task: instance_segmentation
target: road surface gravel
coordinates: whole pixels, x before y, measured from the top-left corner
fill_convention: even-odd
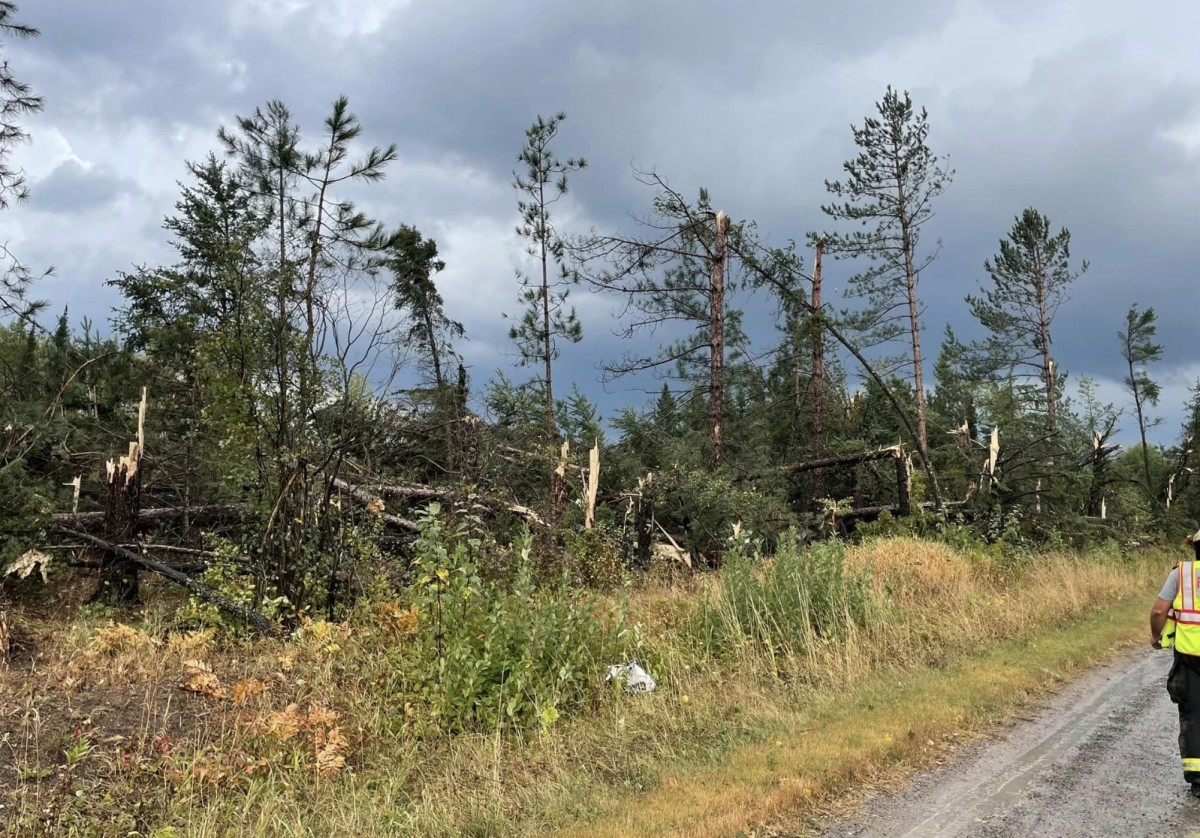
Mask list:
[[[1200,799],[1192,799],[1182,778],[1177,747],[1178,714],[1164,689],[1172,654],[1147,649],[1105,664],[1064,689],[1033,719],[1012,724],[995,739],[966,748],[952,762],[918,776],[905,791],[896,794],[874,793],[852,820],[828,825],[822,838],[892,838],[926,836],[960,836],[974,838],[1053,838],[1057,836],[1113,836],[1120,838],[1200,836]]]

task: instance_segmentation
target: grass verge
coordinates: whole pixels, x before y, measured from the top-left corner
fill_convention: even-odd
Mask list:
[[[772,835],[803,834],[834,797],[934,763],[953,743],[972,736],[1028,704],[1038,695],[1144,639],[1146,602],[1141,597],[1114,605],[1093,617],[1064,628],[1053,627],[1028,640],[1014,642],[940,669],[924,667],[870,679],[848,694],[829,698],[772,722],[766,742],[741,747],[718,765],[680,769],[667,773],[656,790],[620,801],[606,816],[560,833],[575,836],[634,836],[647,835],[730,836],[765,831]]]

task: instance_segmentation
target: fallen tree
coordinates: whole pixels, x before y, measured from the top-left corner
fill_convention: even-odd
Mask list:
[[[56,528],[60,533],[85,542],[101,549],[112,556],[170,579],[185,588],[195,596],[213,605],[222,611],[243,620],[259,633],[272,634],[278,631],[278,627],[261,614],[245,607],[180,571],[145,557],[126,548],[85,532],[60,525]]]

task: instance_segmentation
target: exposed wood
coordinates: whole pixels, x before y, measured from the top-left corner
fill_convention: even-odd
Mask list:
[[[569,440],[564,440],[561,446],[559,460],[557,465],[552,474],[551,489],[552,508],[556,517],[561,515],[565,507],[567,498],[566,469],[568,463],[570,448]]]
[[[898,454],[894,459],[895,466],[898,497],[897,514],[901,516],[908,516],[912,515],[911,496],[911,472],[907,457]]]
[[[147,558],[122,547],[90,534],[60,525],[57,529],[62,533],[100,548],[107,553],[114,554],[123,560],[159,574],[176,582],[201,599],[212,604],[221,610],[239,618],[251,625],[258,631],[265,634],[275,633],[276,627],[262,614],[242,606],[194,579],[175,569]]]
[[[455,492],[449,489],[436,489],[432,487],[381,487],[378,494],[335,477],[331,483],[333,488],[342,492],[353,500],[379,515],[384,522],[394,527],[412,532],[418,532],[419,528],[415,522],[387,513],[382,495],[388,494],[388,489],[400,488],[404,490],[419,489],[427,490],[426,499],[447,499],[453,497]],[[492,503],[523,518],[531,523],[544,527],[549,525],[536,512],[525,506],[484,498],[485,502]],[[400,496],[414,497],[414,494]]]
[[[215,558],[218,554],[212,551],[172,545],[143,543],[139,546],[145,550],[149,550],[208,558]]]
[[[415,533],[420,531],[418,525],[414,522],[386,512],[383,499],[365,490],[355,486],[339,478],[334,478],[331,482],[332,487],[364,506],[386,523],[394,527]]]
[[[598,441],[590,451],[590,462],[587,474],[585,529],[594,529],[596,503],[599,481],[600,462]]]
[[[378,486],[372,485],[362,487],[369,491],[382,497],[398,499],[415,500],[441,500],[450,498],[453,494],[453,490],[449,488],[419,485],[412,485],[399,484]]]

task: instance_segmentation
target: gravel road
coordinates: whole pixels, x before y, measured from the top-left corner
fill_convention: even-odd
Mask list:
[[[1057,836],[1200,837],[1200,801],[1191,797],[1182,779],[1177,746],[1177,714],[1164,689],[1172,655],[1145,650],[1105,665],[1064,689],[1032,721],[1019,722],[1003,731],[997,739],[968,748],[949,764],[918,776],[903,793],[872,795],[853,820],[829,825],[823,838],[899,838],[903,836],[971,836],[975,838],[1053,838]]]

